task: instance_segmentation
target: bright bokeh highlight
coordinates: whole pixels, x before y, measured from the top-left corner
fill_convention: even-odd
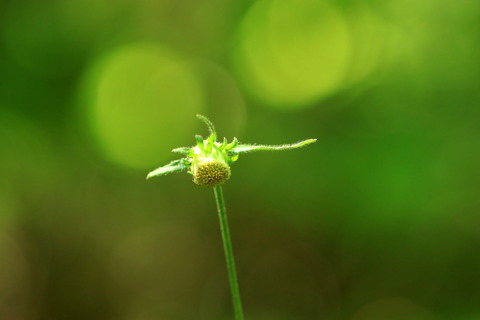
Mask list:
[[[90,104],[88,108],[92,131],[98,140],[99,146],[107,158],[119,164],[134,168],[149,168],[171,157],[169,150],[178,145],[183,145],[194,132],[193,115],[203,109],[203,99],[201,89],[194,74],[187,61],[168,49],[157,45],[145,44],[135,44],[120,48],[108,54],[95,64],[91,71],[88,90],[90,95]]]
[[[264,0],[258,2],[250,9],[242,24],[239,32],[238,47],[234,54],[236,66],[244,85],[254,95],[261,100],[280,108],[297,109],[305,106],[312,101],[336,92],[341,87],[351,56],[351,40],[347,24],[341,13],[332,5],[326,1],[300,0]]]
[[[392,31],[385,20],[380,16],[380,12],[375,7],[364,1],[353,1],[342,9],[346,19],[348,20],[349,30],[351,34],[352,50],[351,59],[347,76],[345,81],[352,86],[362,85],[362,81],[368,81],[388,70],[392,63],[393,58],[389,58],[388,49]]]

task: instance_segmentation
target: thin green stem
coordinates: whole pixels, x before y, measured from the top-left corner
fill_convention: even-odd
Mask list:
[[[235,266],[232,246],[229,231],[228,223],[224,201],[222,187],[219,185],[214,186],[214,191],[219,215],[220,225],[227,265],[228,273],[230,284],[233,303],[234,312],[235,316],[235,320],[244,320],[243,312],[242,307]]]

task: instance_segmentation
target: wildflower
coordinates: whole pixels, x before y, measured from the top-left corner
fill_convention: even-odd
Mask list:
[[[193,177],[193,182],[199,185],[210,186],[215,186],[223,184],[230,178],[231,174],[230,164],[236,161],[241,154],[257,151],[285,150],[298,148],[307,145],[316,141],[316,139],[309,139],[292,144],[276,145],[241,144],[235,137],[230,144],[225,137],[222,142],[216,142],[217,136],[215,128],[211,121],[203,115],[196,116],[207,125],[210,133],[209,137],[205,140],[201,135],[196,135],[196,145],[192,147],[182,147],[173,149],[172,152],[183,154],[185,157],[181,159],[175,160],[164,166],[158,168],[147,175],[147,179],[157,176],[164,175],[173,172],[188,171]]]
[[[147,179],[155,176],[164,175],[172,172],[187,171],[193,176],[194,183],[201,185],[213,187],[219,216],[222,237],[227,265],[228,275],[230,283],[235,317],[236,320],[243,320],[244,318],[235,266],[232,246],[230,237],[225,205],[221,184],[225,183],[231,176],[230,164],[236,161],[240,154],[256,151],[283,150],[298,148],[307,145],[316,141],[316,139],[309,139],[292,144],[278,145],[268,145],[240,144],[236,138],[229,144],[225,137],[222,142],[216,142],[217,136],[214,125],[205,116],[197,115],[197,117],[205,123],[210,131],[210,136],[204,140],[202,136],[196,135],[196,145],[192,147],[183,147],[174,149],[171,151],[182,154],[186,157],[181,159],[175,160],[164,166],[158,168],[147,175]]]

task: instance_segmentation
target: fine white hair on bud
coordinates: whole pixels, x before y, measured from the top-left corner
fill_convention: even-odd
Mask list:
[[[225,183],[229,179],[231,175],[231,171],[229,166],[225,162],[211,159],[206,159],[203,161],[199,161],[194,165],[193,170],[193,180],[195,184],[206,186],[214,186],[219,185]]]

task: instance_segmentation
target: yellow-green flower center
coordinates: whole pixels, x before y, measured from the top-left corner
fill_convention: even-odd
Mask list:
[[[214,186],[222,184],[230,178],[231,172],[230,168],[225,162],[212,159],[203,159],[196,162],[193,168],[193,182],[199,185],[210,186]]]

